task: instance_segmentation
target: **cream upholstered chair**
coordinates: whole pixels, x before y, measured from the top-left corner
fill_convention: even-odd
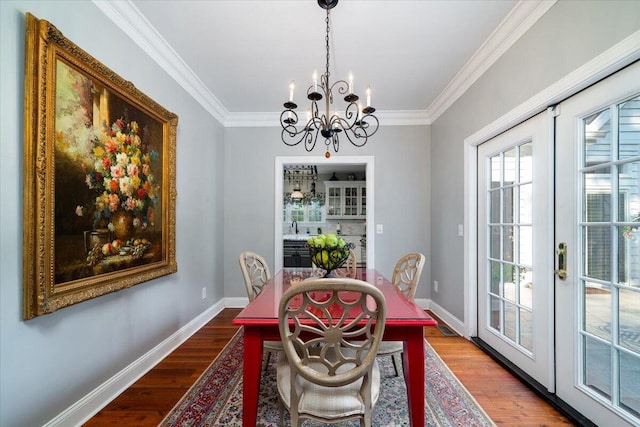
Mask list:
[[[391,282],[409,299],[413,301],[416,291],[425,261],[425,256],[420,253],[410,253],[401,257],[397,262],[394,269]],[[380,344],[378,351],[378,355],[391,355],[396,377],[398,376],[397,357],[402,355],[403,349],[403,342],[399,341],[386,341]]]
[[[249,301],[253,301],[257,295],[261,292],[264,285],[272,279],[268,265],[263,257],[251,251],[245,251],[240,254],[239,258],[239,262],[246,288],[247,294]],[[263,347],[266,352],[266,357],[264,361],[264,369],[266,369],[272,353],[276,354],[283,349],[280,341],[264,341]]]
[[[349,249],[349,256],[341,268],[334,270],[335,275],[340,277],[355,278],[357,270],[357,261],[355,252],[353,249]],[[323,268],[319,267],[312,261],[312,276],[319,277],[323,277],[326,272]]]
[[[288,289],[282,297],[279,307],[279,328],[284,350],[280,355],[277,373],[278,392],[283,406],[291,413],[291,426],[299,426],[304,418],[330,423],[336,423],[353,419],[360,419],[360,426],[371,426],[372,409],[378,399],[380,391],[380,374],[376,359],[376,353],[384,331],[386,312],[385,300],[381,291],[371,284],[351,278],[317,278],[306,280]],[[365,336],[364,341],[352,342],[349,338]],[[352,321],[358,314],[362,316],[359,322]],[[349,309],[354,315],[342,316]],[[368,301],[374,301],[373,307]]]

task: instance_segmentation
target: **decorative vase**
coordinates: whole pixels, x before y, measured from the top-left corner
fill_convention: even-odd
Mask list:
[[[132,238],[135,232],[134,223],[133,225],[134,220],[132,212],[129,211],[119,210],[112,216],[111,220],[114,227],[114,232],[117,238],[124,243],[125,242]]]
[[[101,246],[106,243],[109,243],[110,239],[110,233],[108,229],[104,228],[84,232],[85,246],[85,252],[89,252],[95,245]]]

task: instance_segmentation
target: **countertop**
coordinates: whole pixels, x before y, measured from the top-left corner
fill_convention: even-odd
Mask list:
[[[314,237],[318,236],[315,234],[311,234],[301,233],[299,234],[287,234],[283,235],[283,240],[288,240],[305,241],[310,237]],[[338,235],[338,237],[356,237],[361,238],[366,236],[359,234],[346,235],[348,234],[340,234],[342,235]]]
[[[315,237],[315,235],[308,234],[304,234],[300,233],[302,234],[289,234],[283,235],[283,240],[289,240],[304,241],[308,240],[309,237]]]

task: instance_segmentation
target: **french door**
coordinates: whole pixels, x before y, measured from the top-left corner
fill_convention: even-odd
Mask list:
[[[520,125],[480,145],[478,151],[478,337],[508,359],[549,390],[553,392],[553,295],[552,212],[549,197],[552,187],[552,149],[550,132],[552,121],[551,112],[543,112]]]
[[[600,426],[640,426],[640,62],[637,62],[478,147],[478,261],[478,337],[588,419]]]
[[[556,123],[556,245],[566,244],[566,279],[556,278],[556,331],[557,395],[598,425],[609,426],[640,425],[640,63],[636,63],[561,103]]]

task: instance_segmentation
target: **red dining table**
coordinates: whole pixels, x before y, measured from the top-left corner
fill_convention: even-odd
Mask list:
[[[424,406],[425,379],[424,358],[424,327],[437,325],[436,321],[412,301],[406,298],[391,282],[375,269],[357,268],[356,278],[376,285],[382,292],[386,301],[386,320],[383,340],[404,341],[404,375],[407,391],[409,414],[411,426],[424,426],[425,411]],[[233,321],[234,324],[243,326],[244,332],[243,410],[243,427],[252,427],[256,426],[259,391],[262,365],[263,340],[280,341],[278,313],[278,306],[283,293],[292,285],[312,275],[312,268],[285,268],[277,273],[269,283],[265,285],[261,293],[240,312]]]

